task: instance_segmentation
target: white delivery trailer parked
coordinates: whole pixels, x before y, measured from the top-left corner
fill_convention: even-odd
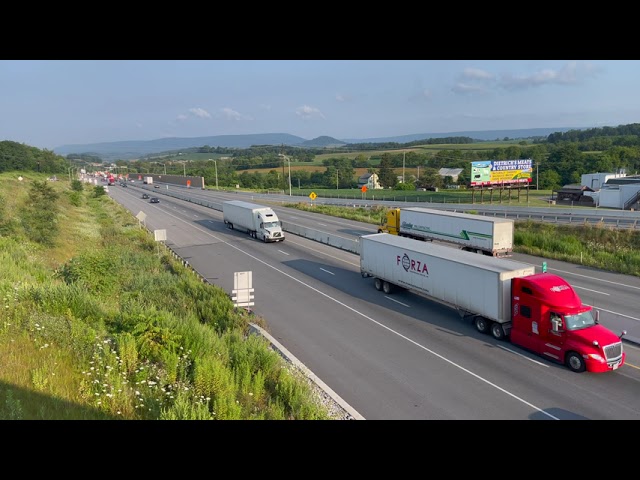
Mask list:
[[[379,228],[379,233],[384,232],[425,241],[439,240],[457,244],[465,250],[495,256],[508,256],[513,251],[514,221],[510,219],[491,217],[418,207],[391,209],[387,214],[386,222]]]
[[[511,321],[511,279],[535,274],[535,267],[515,261],[484,256],[436,244],[419,242],[407,238],[383,233],[360,236],[360,264],[363,277],[374,277],[375,288],[391,294],[394,286],[410,289],[447,304],[467,314],[478,315],[501,324]]]
[[[246,231],[251,237],[259,239],[265,242],[279,242],[284,241],[285,237],[281,224],[275,212],[269,207],[242,201],[235,200],[223,202],[223,219],[228,228]]]

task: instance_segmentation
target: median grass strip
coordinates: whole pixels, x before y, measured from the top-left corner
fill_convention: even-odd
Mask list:
[[[326,409],[315,398],[306,382],[291,373],[279,355],[260,337],[248,334],[248,321],[264,325],[264,321],[236,309],[224,290],[202,282],[162,247],[160,255],[151,234],[140,227],[130,213],[104,195],[96,195],[92,186],[71,190],[69,182],[48,183],[36,174],[17,182],[18,174],[0,174],[0,295],[2,299],[0,325],[0,419],[329,419]]]

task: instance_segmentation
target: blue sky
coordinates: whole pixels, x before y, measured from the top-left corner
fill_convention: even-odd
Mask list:
[[[287,133],[309,139],[325,135],[340,139],[363,139],[416,134],[510,129],[614,126],[640,122],[640,60],[201,60],[0,60],[0,138],[51,150],[62,145],[134,140],[150,140],[167,137],[192,137],[260,133]]]

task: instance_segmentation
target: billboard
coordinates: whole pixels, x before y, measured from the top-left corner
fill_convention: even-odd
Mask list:
[[[470,186],[484,186],[518,184],[526,184],[532,182],[532,159],[519,159],[517,160],[492,160],[471,162],[471,173]]]

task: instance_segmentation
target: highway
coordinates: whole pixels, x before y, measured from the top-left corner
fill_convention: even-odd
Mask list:
[[[640,344],[640,318],[638,304],[640,292],[640,277],[619,274],[565,262],[516,253],[512,258],[535,266],[537,272],[542,272],[542,261],[546,262],[548,271],[564,277],[575,287],[585,303],[599,310],[601,323],[617,333],[627,331],[626,339]],[[271,205],[281,220],[287,224],[298,224],[357,241],[358,236],[378,231],[375,225],[282,207],[276,205],[298,201],[300,197],[290,197],[286,195],[264,195],[235,192],[218,192],[210,190],[188,189],[172,186],[167,189],[166,185],[155,192],[189,198],[209,205],[215,209],[221,210],[223,201],[238,198]],[[629,223],[640,212],[624,212],[610,211],[605,213],[611,223],[622,214],[627,215]],[[535,215],[523,207],[513,208],[509,217]],[[549,219],[554,217],[538,212]],[[529,209],[537,211],[542,209]]]
[[[128,188],[111,187],[109,195],[135,215],[144,211],[146,227],[151,230],[166,229],[167,244],[210,282],[230,293],[233,288],[233,272],[252,270],[255,293],[255,312],[264,318],[271,333],[366,419],[640,419],[640,349],[626,343],[627,364],[617,371],[603,374],[577,374],[516,347],[481,334],[449,308],[408,292],[386,296],[373,288],[372,280],[360,277],[358,255],[290,234],[284,243],[265,244],[238,232],[225,229],[220,211],[167,196],[173,187],[153,190],[162,201],[154,205],[141,198],[142,185]],[[340,235],[359,235],[376,231],[374,226],[277,207],[276,212],[286,221],[322,223]],[[640,287],[640,282],[623,287],[630,291],[615,299],[591,291],[591,300],[602,308],[628,311],[632,303],[632,287]],[[188,192],[216,204],[230,198],[240,198],[238,194],[192,190]],[[623,286],[610,284],[603,293],[622,291]],[[585,280],[581,288],[606,287]],[[550,268],[565,267],[548,261]],[[622,280],[612,275],[611,281]],[[585,271],[575,267],[578,274]]]

